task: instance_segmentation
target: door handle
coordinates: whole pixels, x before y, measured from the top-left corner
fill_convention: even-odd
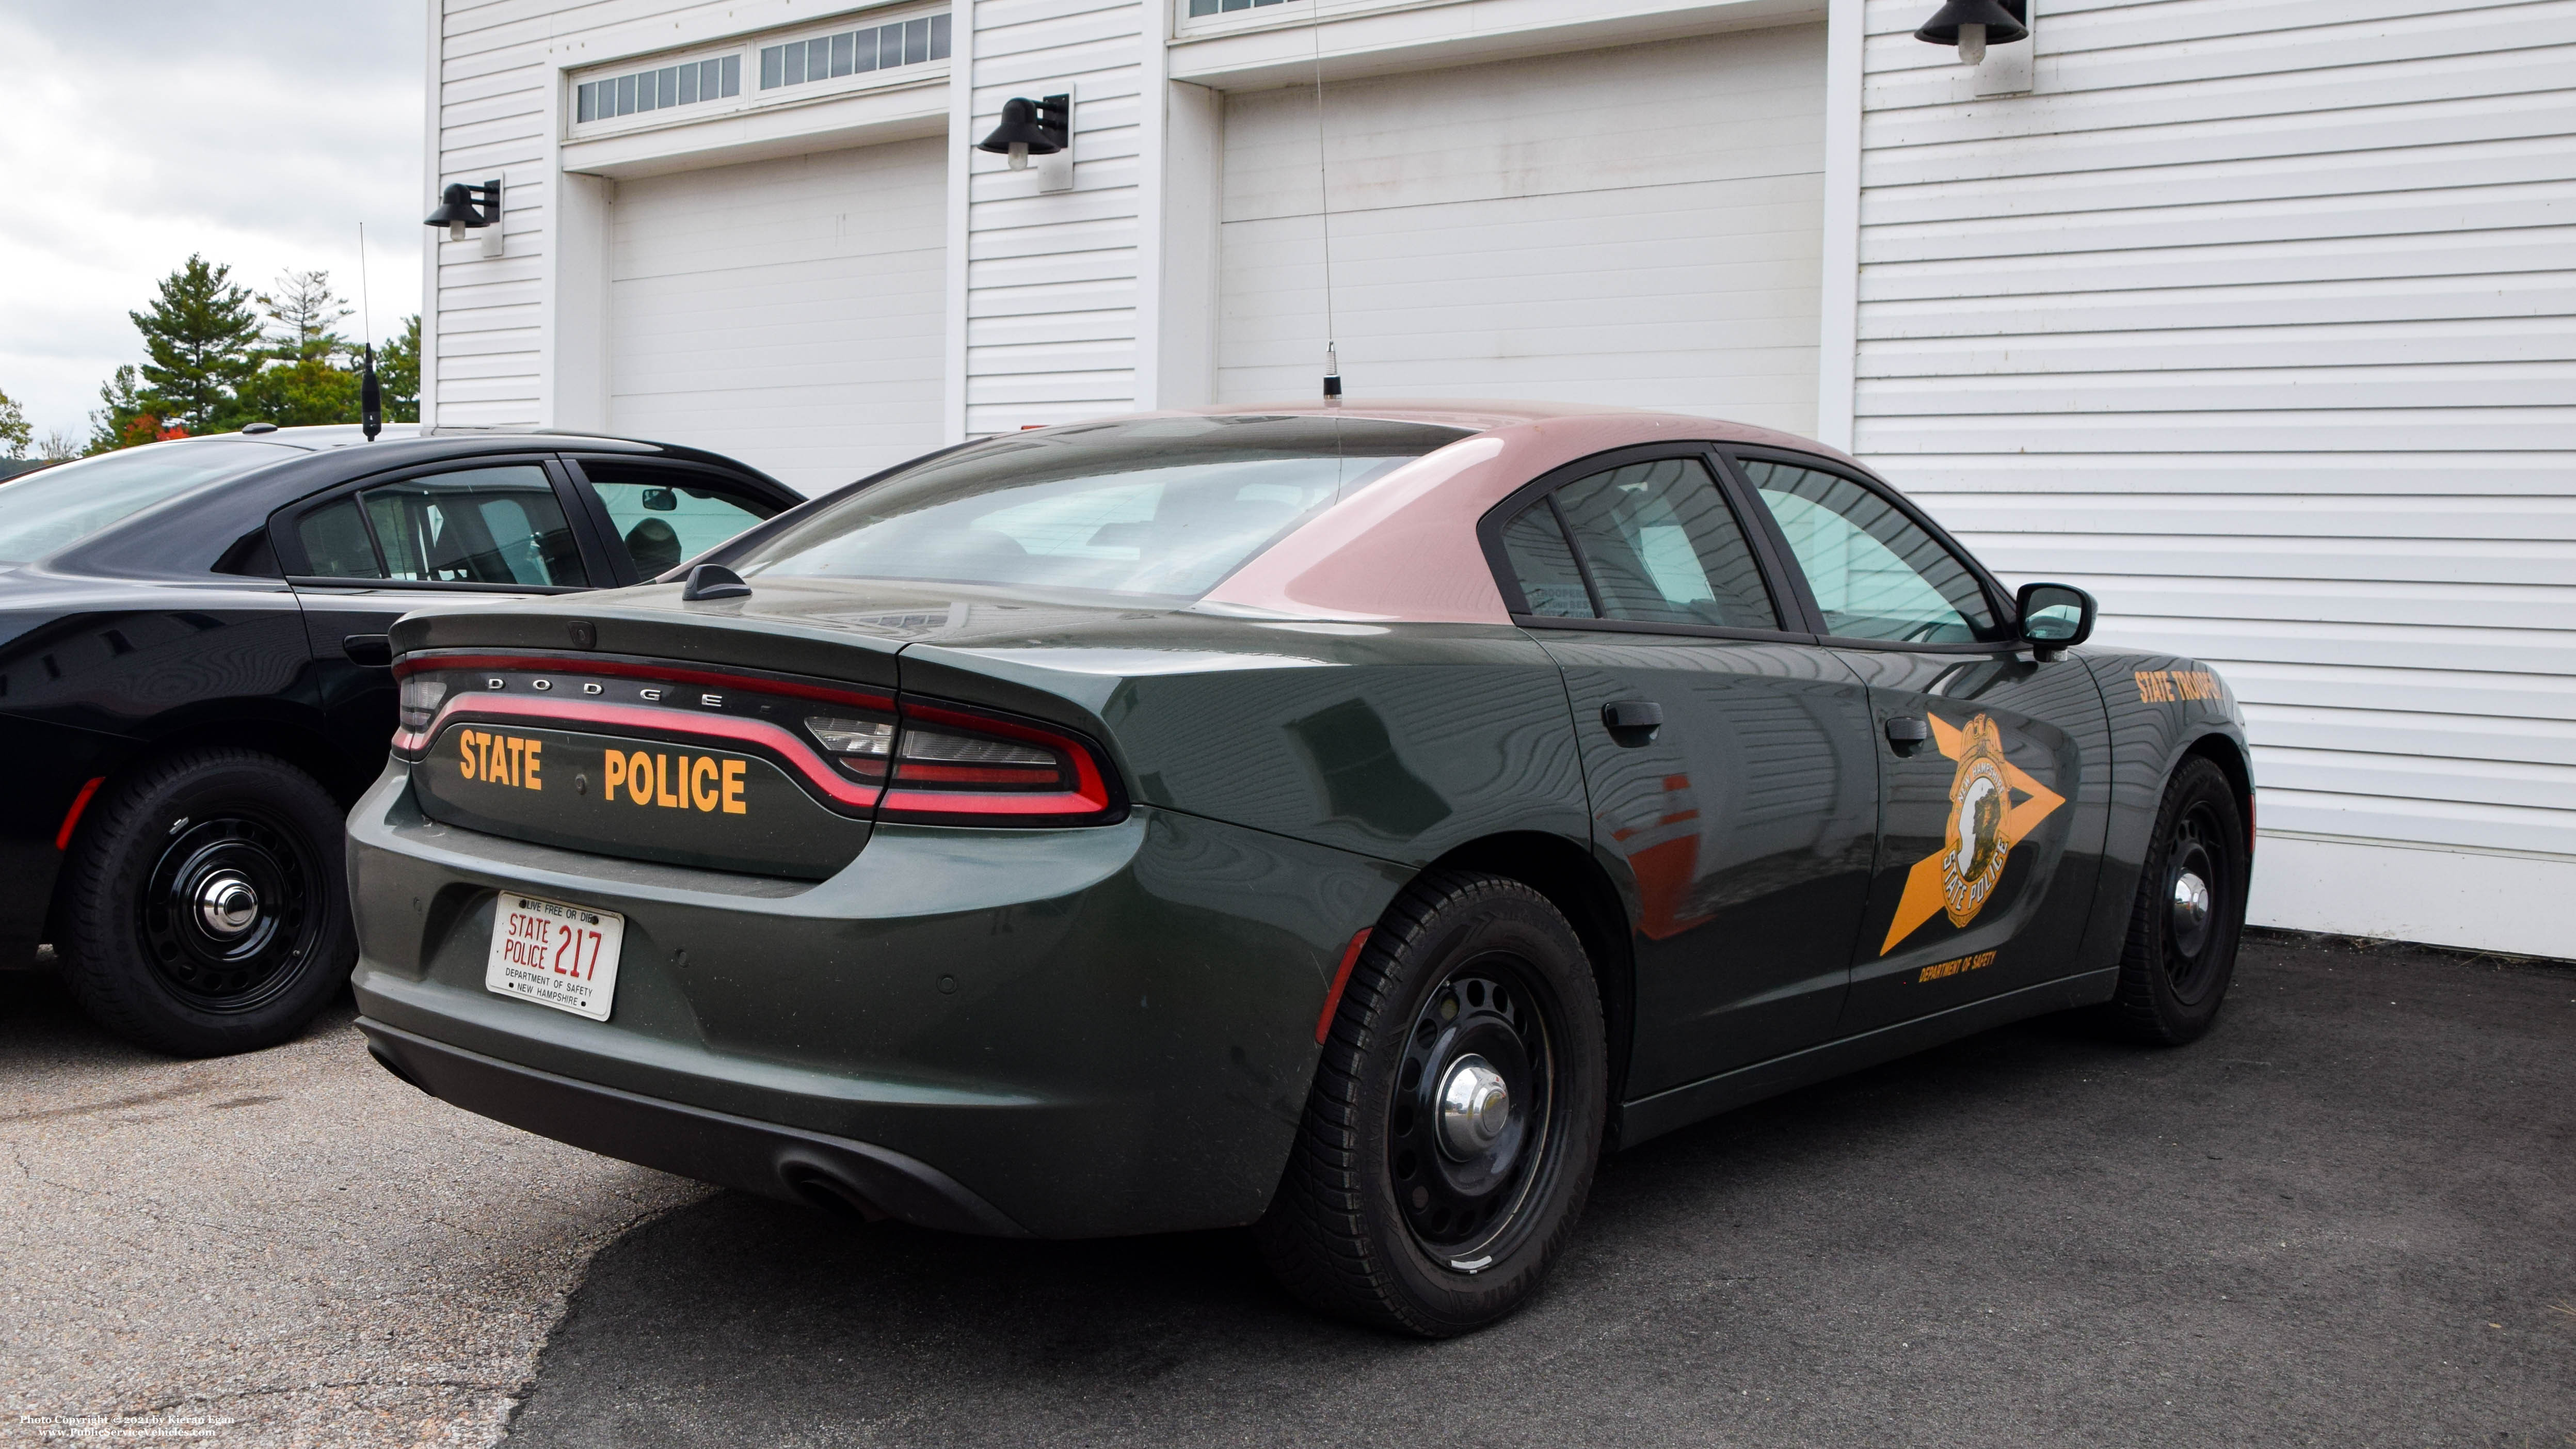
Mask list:
[[[1884,735],[1895,752],[1901,756],[1910,755],[1931,739],[1930,727],[1925,720],[1918,717],[1899,715],[1889,717],[1884,724]]]
[[[387,633],[345,635],[342,644],[343,654],[354,663],[368,667],[388,667],[393,659]]]
[[[1628,699],[1607,704],[1602,708],[1602,722],[1616,743],[1624,747],[1639,747],[1652,742],[1665,719],[1658,702]]]

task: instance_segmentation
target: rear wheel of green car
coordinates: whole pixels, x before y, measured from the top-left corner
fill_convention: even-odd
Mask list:
[[[1438,1338],[1463,1333],[1508,1316],[1538,1289],[1578,1221],[1602,1142],[1607,1090],[1602,1016],[1589,962],[1573,929],[1544,897],[1520,881],[1440,872],[1413,883],[1386,912],[1354,970],[1329,1034],[1290,1165],[1257,1234],[1266,1260],[1285,1288],[1312,1307],[1366,1324]]]
[[[2153,1045],[2182,1045],[2199,1038],[2213,1026],[2232,979],[2245,911],[2250,859],[2244,816],[2231,783],[2219,766],[2204,758],[2186,759],[2168,783],[2142,872],[2109,1019],[2124,1036]]]

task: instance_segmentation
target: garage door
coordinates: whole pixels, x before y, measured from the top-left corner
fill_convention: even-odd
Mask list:
[[[703,446],[741,458],[810,494],[940,445],[945,171],[942,141],[923,139],[620,182],[614,199],[610,310],[610,418],[618,433]]]
[[[1824,30],[1804,25],[1331,85],[1323,107],[1331,189],[1330,262],[1342,367],[1354,396],[1483,396],[1647,406],[1706,413],[1810,434],[1815,424],[1821,229]],[[1308,88],[1234,94],[1226,106],[1219,398],[1309,397],[1318,388],[1325,331],[1315,96]]]

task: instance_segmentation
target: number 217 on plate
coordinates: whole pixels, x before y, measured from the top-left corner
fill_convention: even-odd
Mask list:
[[[487,990],[604,1022],[610,1016],[625,921],[622,915],[504,891],[497,899],[486,976]]]

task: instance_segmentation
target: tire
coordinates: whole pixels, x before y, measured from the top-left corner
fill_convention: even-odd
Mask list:
[[[67,868],[63,951],[67,981],[85,1011],[104,1028],[140,1045],[180,1056],[214,1056],[271,1046],[299,1035],[347,980],[355,955],[342,864],[342,809],[313,777],[276,758],[239,748],[207,748],[156,760],[113,787],[82,820]]]
[[[1542,895],[1517,880],[1442,872],[1419,879],[1396,898],[1369,939],[1333,1020],[1288,1168],[1256,1235],[1267,1264],[1289,1293],[1318,1310],[1373,1326],[1435,1338],[1465,1333],[1510,1315],[1536,1292],[1573,1233],[1591,1183],[1603,1136],[1608,1082],[1602,1016],[1590,963],[1572,927]],[[1442,1085],[1459,1087],[1464,1111],[1438,1111]]]
[[[2244,918],[2250,854],[2242,810],[2227,776],[2211,760],[2187,759],[2169,781],[2155,823],[2120,964],[2118,986],[2105,1014],[2117,1033],[2148,1045],[2179,1046],[2202,1037],[2215,1022],[2232,978]]]

